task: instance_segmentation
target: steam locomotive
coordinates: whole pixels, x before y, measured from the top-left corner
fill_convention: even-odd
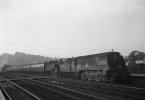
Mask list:
[[[52,76],[57,77],[71,78],[84,80],[95,81],[103,82],[108,81],[113,83],[118,82],[124,82],[128,80],[129,76],[129,72],[125,64],[125,62],[123,58],[123,56],[121,56],[119,52],[104,52],[106,53],[101,53],[92,55],[80,56],[72,58],[56,60],[57,61],[50,61],[39,64],[35,64],[27,65],[19,67],[11,67],[6,70],[9,71],[14,71],[19,72],[17,71],[26,72],[34,73],[34,72],[52,75]]]

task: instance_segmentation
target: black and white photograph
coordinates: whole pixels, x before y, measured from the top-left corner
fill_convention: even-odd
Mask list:
[[[0,0],[0,100],[145,100],[145,0]]]

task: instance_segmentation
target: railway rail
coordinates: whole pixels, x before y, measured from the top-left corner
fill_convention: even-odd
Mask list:
[[[115,85],[110,84],[96,83],[80,81],[76,80],[66,79],[56,78],[58,79],[54,78],[45,78],[47,77],[41,78],[39,77],[37,78],[33,76],[35,80],[35,82],[41,81],[41,83],[46,84],[50,84],[63,87],[69,88],[73,90],[74,89],[81,90],[85,92],[87,92],[89,93],[88,94],[92,93],[92,95],[96,95],[96,94],[100,96],[104,96],[108,99],[113,100],[113,98],[117,96],[118,98],[114,98],[115,99],[119,100],[119,99],[120,98],[120,99],[121,100],[126,100],[124,99],[131,100],[144,100],[145,98],[145,90],[140,88],[131,87]],[[14,74],[16,75],[12,74],[16,77],[14,78],[18,77],[17,78],[21,76],[21,78],[25,76],[25,79],[27,76],[27,78],[31,76],[22,74]],[[87,91],[91,91],[89,92]],[[104,95],[101,95],[102,94]]]
[[[0,90],[0,96],[1,96],[0,100],[13,100],[11,98],[5,90],[3,86],[1,85],[0,84],[0,88],[1,92]]]
[[[14,83],[0,76],[0,88],[2,92],[3,96],[4,94],[4,99],[7,100],[41,100],[39,98],[25,89]]]
[[[38,79],[34,79],[37,80],[50,83],[52,84],[56,84],[62,86],[67,86],[69,89],[71,86],[72,90],[74,88],[78,88],[76,89],[80,88],[80,89],[89,91],[94,93],[95,94],[101,93],[107,95],[116,96],[122,98],[123,96],[125,100],[126,97],[126,99],[135,100],[144,100],[145,98],[145,89],[132,87],[123,86],[110,84],[97,83],[87,82],[78,81],[74,80],[62,79],[57,78],[59,79],[50,79],[52,80],[48,79],[47,80],[45,79],[40,78],[42,79],[40,79],[36,78]]]
[[[44,100],[50,99],[51,97],[51,100],[108,100],[103,98],[102,98],[92,95],[87,94],[73,90],[72,90],[65,88],[53,85],[47,84],[44,83],[39,81],[28,79],[24,79],[21,77],[15,76],[13,75],[9,75],[11,76],[4,74],[6,75],[2,75],[6,78],[9,79],[15,78],[14,77],[16,78],[17,77],[18,80],[10,80],[14,83],[17,84],[22,87],[28,90],[34,94],[38,96]],[[43,95],[39,95],[41,94],[43,93]],[[21,78],[23,79],[20,79]]]

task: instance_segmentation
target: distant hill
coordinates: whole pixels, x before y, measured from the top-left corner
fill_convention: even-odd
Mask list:
[[[1,55],[0,58],[0,68],[2,68],[5,64],[14,67],[12,66],[17,66],[29,64],[41,63],[45,61],[49,61],[54,59],[53,58],[41,56],[39,55],[35,55],[27,54],[19,52],[14,53],[16,54],[8,54],[6,53]]]

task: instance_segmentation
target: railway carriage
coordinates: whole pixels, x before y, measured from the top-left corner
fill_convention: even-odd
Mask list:
[[[15,71],[20,71],[20,68],[18,67],[9,67],[5,70],[8,72]]]
[[[139,61],[131,61],[128,63],[128,67],[129,71],[130,72],[132,76],[138,76],[145,77],[145,61],[141,60]]]
[[[39,63],[35,64],[30,64],[24,65],[13,67],[6,68],[8,69],[5,71],[10,72],[14,71],[17,72],[22,72],[27,73],[28,72],[35,73],[39,73],[44,72],[44,63]]]

